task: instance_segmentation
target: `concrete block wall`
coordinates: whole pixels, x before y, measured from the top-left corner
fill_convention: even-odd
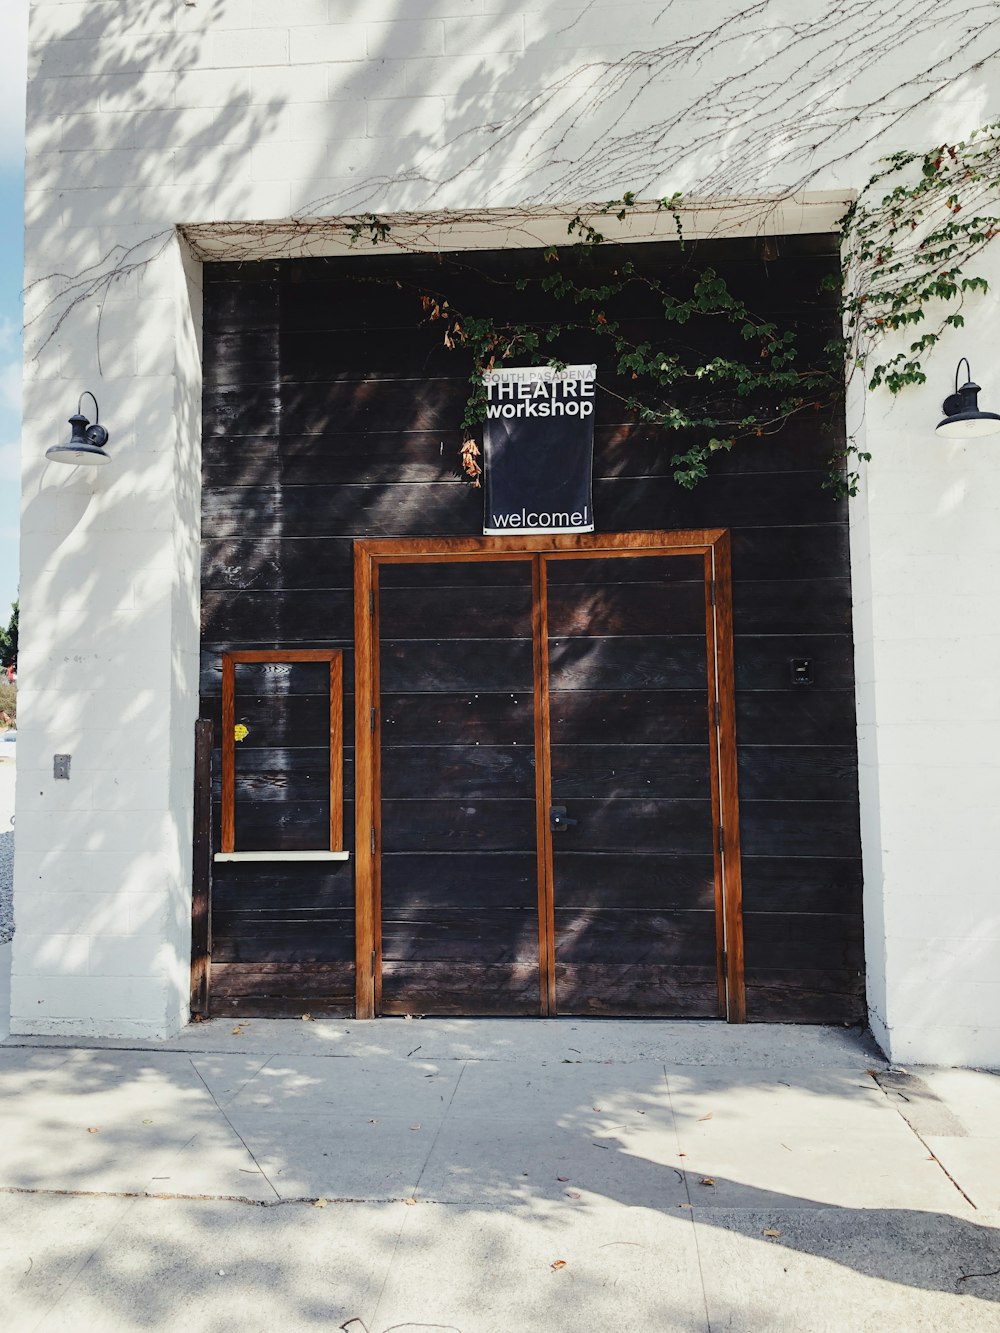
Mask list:
[[[532,244],[562,233],[575,207],[637,189],[645,198],[685,191],[704,199],[705,229],[814,227],[812,201],[860,189],[885,152],[940,142],[996,117],[994,94],[997,12],[951,0],[875,0],[868,6],[773,0],[751,10],[735,1],[543,0],[31,0],[26,220],[27,320],[23,491],[21,729],[13,1005],[14,1031],[126,1035],[170,1033],[184,1020],[187,965],[192,731],[197,699],[199,448],[199,262],[184,237],[212,237],[213,254],[242,255],[224,223],[417,214],[422,244]],[[853,514],[871,998],[875,1029],[898,1058],[1000,1061],[1000,951],[991,899],[992,790],[1000,722],[990,701],[1000,665],[989,600],[1000,560],[991,522],[1000,502],[989,443],[942,448],[931,432],[958,355],[996,340],[993,298],[967,301],[967,327],[934,356],[932,383],[895,401],[853,390],[874,457]],[[43,460],[84,388],[96,392],[115,461],[103,472],[70,471]],[[289,253],[289,228],[258,234],[259,253]],[[52,753],[73,753],[71,782],[52,781]],[[344,248],[345,232],[332,226],[310,245]],[[780,211],[755,201],[791,191],[796,199]],[[970,692],[982,687],[981,710],[970,719]]]
[[[152,272],[119,286],[103,307],[89,303],[75,315],[73,332],[42,350],[27,386],[23,435],[22,570],[26,632],[20,658],[20,740],[15,874],[17,938],[12,980],[12,1031],[143,1037],[176,1030],[183,1021],[183,982],[189,956],[192,755],[191,738],[197,708],[200,354],[195,327],[197,304],[178,240],[171,234],[160,255],[154,294]],[[111,435],[106,469],[70,469],[45,462],[45,447],[67,436],[66,419],[84,388],[94,392]],[[53,779],[53,754],[71,754],[70,781]],[[158,334],[142,345],[147,319]],[[103,376],[94,359],[99,344]]]
[[[946,441],[933,433],[960,357],[967,356],[982,390],[981,407],[1000,412],[1000,375],[988,353],[1000,328],[1000,252],[993,250],[975,261],[992,290],[966,310],[966,327],[948,332],[932,362],[930,383],[897,396],[856,393],[850,407],[873,454],[852,513],[852,552],[870,1022],[881,1045],[900,1063],[1000,1065],[1000,882],[994,850],[1000,831],[1000,596],[1000,533],[1000,435],[967,441]]]

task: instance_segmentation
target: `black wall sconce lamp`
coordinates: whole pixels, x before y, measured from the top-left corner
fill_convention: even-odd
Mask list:
[[[103,447],[109,440],[109,431],[99,423],[99,407],[95,396],[89,391],[84,391],[79,400],[77,412],[68,419],[72,429],[70,442],[51,446],[46,451],[46,459],[70,465],[103,465],[111,460]],[[93,425],[82,413],[82,398],[88,395],[94,403],[95,420]]]
[[[948,439],[966,439],[1000,433],[1000,414],[979,410],[978,403],[979,385],[972,381],[968,359],[961,358],[956,369],[955,392],[944,400],[942,407],[945,417],[936,427],[937,434]],[[959,370],[964,361],[967,369],[967,378],[965,383],[959,388]]]

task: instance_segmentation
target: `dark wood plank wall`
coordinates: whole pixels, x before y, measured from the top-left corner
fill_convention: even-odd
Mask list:
[[[711,768],[706,624],[705,560],[701,555],[679,555],[547,561],[553,803],[563,805],[576,823],[553,837],[556,1000],[558,1013],[717,1018],[719,1014]],[[650,681],[630,681],[618,674],[622,661],[656,661],[655,693],[670,723],[662,732],[649,726],[636,701],[648,697]],[[678,739],[677,730],[687,730],[692,740]],[[619,687],[610,701],[607,685]]]
[[[438,258],[366,255],[348,259],[205,265],[202,714],[221,724],[219,655],[225,648],[335,646],[345,649],[345,800],[353,797],[352,539],[360,536],[479,535],[483,494],[460,485],[456,467],[467,370],[464,355],[442,346],[440,325],[424,322],[419,291],[441,292],[465,313],[546,320],[555,308],[536,288],[518,292],[515,279],[545,272],[540,253],[511,251]],[[860,866],[847,509],[822,488],[827,459],[843,436],[838,412],[809,414],[777,435],[716,458],[709,478],[688,493],[670,476],[677,438],[630,420],[614,393],[599,393],[595,437],[595,513],[599,531],[720,525],[732,528],[736,671],[748,1015],[751,1020],[856,1021],[864,1017]],[[216,866],[214,887],[212,994],[235,1012],[350,1013],[353,1006],[353,883],[350,865]],[[753,240],[704,243],[680,254],[672,245],[626,246],[630,261],[686,289],[688,264],[712,264],[759,313],[796,329],[810,351],[838,333],[835,307],[818,285],[837,262],[830,239],[785,238],[766,261]],[[241,717],[282,737],[264,776],[246,771],[237,795],[239,820],[255,821],[276,846],[314,839],[318,813],[295,773],[310,760],[295,752],[321,746],[325,700],[292,672],[284,677],[259,672],[245,690]],[[729,327],[712,318],[664,329],[648,292],[634,286],[607,307],[634,334],[706,358],[735,345]],[[632,646],[618,662],[608,639],[607,675],[654,727],[657,716],[657,650]],[[619,393],[633,386],[615,379],[609,345],[583,328],[552,349],[568,361],[597,361],[603,383]],[[457,706],[490,683],[487,660],[470,680],[445,644],[434,677],[451,682]],[[420,710],[403,689],[391,701],[397,739]],[[794,685],[789,665],[794,656],[813,660],[814,684]],[[594,262],[613,270],[623,251],[601,247]]]
[[[381,749],[381,807],[382,1011],[386,1013],[529,1015],[539,1013],[539,953],[533,691],[532,565],[531,561],[384,565],[379,578]],[[455,691],[457,669],[465,690]],[[452,658],[442,671],[442,655]]]

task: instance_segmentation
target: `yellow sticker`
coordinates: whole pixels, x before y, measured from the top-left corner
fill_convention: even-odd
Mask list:
[[[237,724],[234,729],[235,742],[240,742],[244,740],[249,733],[249,729],[243,724]]]

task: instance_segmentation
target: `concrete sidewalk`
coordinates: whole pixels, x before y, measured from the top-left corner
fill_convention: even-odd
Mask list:
[[[477,1021],[228,1022],[194,1026],[173,1042],[142,1049],[111,1042],[79,1047],[56,1041],[0,1045],[0,1326],[10,1333],[39,1329],[293,1330],[320,1327],[358,1333],[442,1329],[470,1333],[705,1330],[1000,1330],[1000,1077],[986,1072],[927,1069],[890,1072],[867,1040],[843,1031],[686,1023]]]

